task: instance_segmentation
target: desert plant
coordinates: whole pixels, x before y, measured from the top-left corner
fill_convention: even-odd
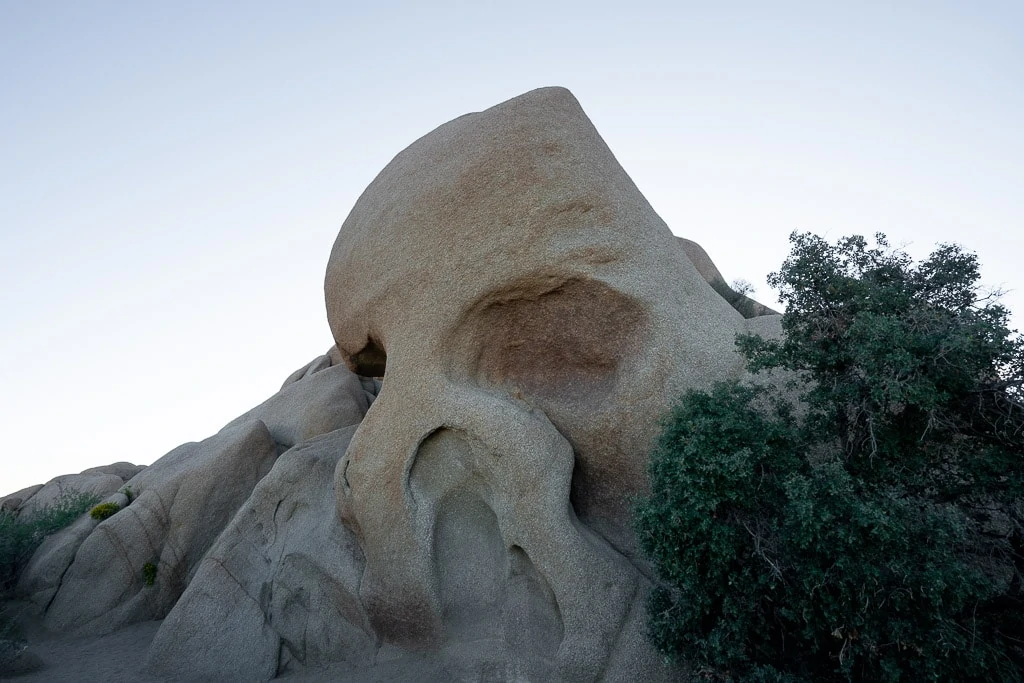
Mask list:
[[[99,499],[93,494],[69,491],[64,493],[51,505],[26,514],[21,514],[11,511],[0,511],[0,595],[11,588],[19,572],[45,537],[69,525],[96,504]]]
[[[120,510],[122,507],[115,502],[107,502],[105,503],[101,503],[93,507],[90,511],[90,516],[94,519],[102,521],[112,516]]]
[[[752,295],[756,292],[755,287],[749,281],[742,279],[736,279],[731,284],[731,288],[739,297],[748,297]]]
[[[144,582],[146,586],[153,586],[157,575],[157,565],[151,562],[148,562],[143,565],[142,572]]]
[[[774,390],[727,383],[683,396],[666,423],[650,464],[651,494],[637,506],[637,537],[662,579],[649,602],[649,632],[661,652],[688,660],[712,679],[749,681],[950,680],[1020,681],[1024,670],[1024,405],[1024,342],[1007,328],[1008,312],[980,290],[977,258],[952,245],[941,246],[919,266],[879,237],[875,249],[856,236],[832,245],[812,235],[794,233],[791,257],[769,279],[786,305],[781,341],[741,336],[738,343],[752,370],[789,370],[796,403]]]

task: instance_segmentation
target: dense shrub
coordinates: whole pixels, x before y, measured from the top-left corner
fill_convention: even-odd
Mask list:
[[[889,249],[881,234],[876,249],[857,236],[832,245],[812,235],[793,234],[793,253],[770,279],[786,306],[782,341],[741,336],[737,343],[754,371],[788,369],[796,402],[774,390],[727,383],[683,397],[668,419],[650,464],[652,494],[636,506],[638,540],[662,579],[649,601],[650,635],[661,652],[687,660],[711,679],[759,680],[1021,680],[1024,661],[1023,461],[1024,457],[1024,343],[1007,328],[1007,311],[979,291],[977,259],[954,246],[943,246],[916,267],[904,253]]]
[[[102,521],[112,516],[120,510],[121,506],[114,502],[107,502],[98,504],[90,510],[90,516],[94,519]]]
[[[84,514],[98,502],[98,496],[71,491],[63,494],[52,505],[29,514],[17,514],[11,511],[0,511],[0,596],[7,592],[13,585],[18,573],[45,537],[69,525]]]

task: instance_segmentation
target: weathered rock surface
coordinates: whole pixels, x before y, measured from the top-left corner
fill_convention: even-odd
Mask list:
[[[166,455],[127,483],[136,497],[130,505],[98,525],[80,546],[47,612],[45,624],[53,630],[74,630],[95,635],[109,633],[125,624],[164,617],[179,598],[206,551],[277,458],[277,446],[263,422],[255,420],[229,428],[202,442],[184,445]],[[157,568],[153,585],[147,585],[144,569],[148,562]]]
[[[335,513],[333,471],[355,431],[354,425],[304,442],[282,454],[269,474],[263,479],[202,562],[187,590],[167,617],[157,635],[146,668],[150,673],[180,680],[199,678],[221,681],[266,681],[278,673],[340,661],[358,665],[372,665],[378,648],[357,598],[362,569],[362,553],[352,533],[342,526]]]
[[[352,368],[364,375],[387,373],[380,393],[335,473],[339,515],[359,536],[367,561],[359,596],[375,630],[385,642],[444,650],[451,647],[502,652],[509,671],[574,680],[597,680],[616,658],[609,643],[635,649],[641,679],[665,674],[644,644],[642,626],[626,619],[642,596],[642,568],[634,564],[628,500],[645,487],[645,460],[665,407],[683,390],[742,373],[733,338],[747,329],[745,320],[681,253],[675,237],[647,203],[568,91],[549,87],[443,125],[404,150],[371,183],[344,222],[329,260],[325,285],[329,321],[340,353]],[[519,574],[530,587],[526,622],[552,625],[537,641],[516,641],[501,608]]]
[[[436,384],[473,385],[516,396],[544,410],[580,453],[580,469],[574,485],[581,513],[625,521],[627,497],[643,486],[643,458],[634,457],[649,444],[653,425],[638,416],[658,413],[670,394],[739,372],[740,364],[732,349],[734,334],[745,329],[743,318],[711,288],[691,262],[679,258],[675,238],[627,176],[570,93],[557,87],[530,92],[479,114],[466,115],[437,129],[399,154],[366,189],[342,227],[329,261],[325,285],[328,315],[340,353],[363,375],[379,375],[386,359],[389,377],[404,385],[401,406],[385,390],[372,418],[393,426],[424,407]],[[389,439],[380,432],[393,448],[406,448],[403,438]]]

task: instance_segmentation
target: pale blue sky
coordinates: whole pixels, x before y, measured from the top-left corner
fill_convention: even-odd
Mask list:
[[[620,161],[674,232],[702,243],[728,279],[745,278],[769,304],[774,296],[762,280],[785,257],[790,230],[810,230],[833,237],[882,231],[920,257],[939,241],[957,241],[979,253],[986,282],[1019,291],[1024,233],[1024,4],[1017,2],[688,3],[519,2],[494,9],[490,3],[200,2],[0,2],[0,248],[6,260],[0,275],[0,416],[7,441],[0,474],[0,494],[62,474],[122,459],[147,464],[183,441],[202,439],[273,393],[289,373],[330,346],[322,295],[323,270],[339,225],[366,184],[402,147],[451,118],[492,105],[538,86],[564,85],[574,92]],[[1004,302],[1024,311],[1024,295],[1014,290]]]

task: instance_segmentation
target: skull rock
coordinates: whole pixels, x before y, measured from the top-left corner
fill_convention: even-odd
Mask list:
[[[503,676],[593,681],[620,661],[655,661],[643,643],[642,576],[629,527],[629,499],[645,487],[646,456],[658,430],[658,417],[682,390],[740,374],[743,366],[733,350],[735,334],[747,330],[745,320],[708,284],[616,160],[569,91],[548,87],[445,124],[403,150],[364,191],[340,230],[328,264],[325,286],[328,317],[339,353],[356,373],[384,377],[383,385],[335,472],[339,517],[359,537],[367,561],[359,596],[380,638],[406,647],[446,652],[449,660],[479,670],[482,661],[504,662]]]

